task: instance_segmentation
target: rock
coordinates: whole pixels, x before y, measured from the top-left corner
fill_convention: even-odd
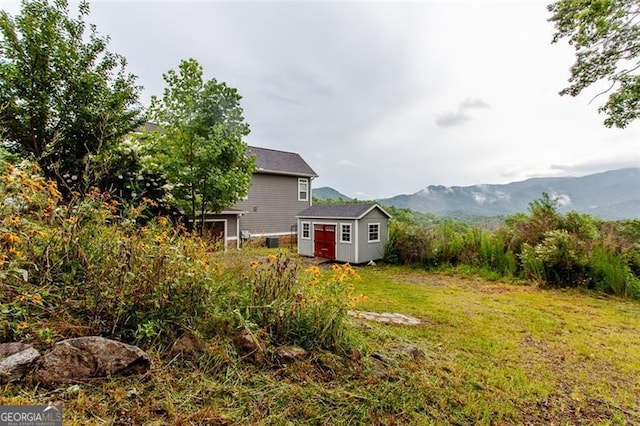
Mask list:
[[[346,312],[353,317],[377,322],[394,324],[403,325],[417,325],[421,324],[421,320],[417,318],[405,315],[398,313],[383,313],[360,311],[350,311]]]
[[[125,376],[144,373],[150,369],[150,361],[148,355],[138,347],[97,336],[89,336],[60,341],[54,345],[51,351],[41,357],[34,378],[46,386],[61,383],[67,383],[82,382],[97,378],[105,378],[111,376]]]
[[[239,354],[240,354],[251,361],[259,364],[265,362],[265,344],[253,333],[246,329],[243,329],[235,334],[232,340]]]
[[[11,382],[18,381],[22,379],[28,371],[33,363],[40,357],[40,353],[30,345],[13,341],[12,343],[0,343],[0,384],[5,384]]]
[[[173,345],[170,351],[170,356],[173,357],[179,354],[189,356],[194,355],[198,353],[204,352],[205,346],[201,339],[196,336],[191,332],[186,332],[183,336],[178,339]]]
[[[308,352],[304,349],[299,347],[293,346],[284,346],[276,348],[276,352],[279,358],[283,361],[294,361],[302,359],[308,356]]]
[[[384,362],[377,358],[372,355],[371,358],[373,365],[373,375],[376,377],[381,379],[390,377],[388,368],[386,364]]]
[[[393,354],[398,355],[402,357],[407,358],[410,360],[415,361],[425,356],[425,351],[418,346],[406,343],[404,344],[400,344],[393,347],[390,351]]]

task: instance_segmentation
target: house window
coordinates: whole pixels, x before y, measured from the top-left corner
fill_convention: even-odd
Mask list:
[[[351,237],[351,228],[352,230],[351,224],[341,224],[340,227],[340,242],[343,243],[350,243],[352,242]]]
[[[302,222],[302,233],[301,238],[306,239],[310,239],[310,223],[308,222]]]
[[[308,179],[299,179],[298,182],[298,201],[308,201],[309,197]]]
[[[379,242],[380,240],[380,224],[378,223],[371,223],[369,224],[368,225],[368,242]]]

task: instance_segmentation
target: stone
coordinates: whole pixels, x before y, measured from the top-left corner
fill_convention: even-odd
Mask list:
[[[392,324],[405,325],[421,325],[421,320],[417,318],[398,313],[388,313],[386,312],[382,313],[361,311],[353,311],[349,310],[347,314],[355,318],[363,319],[376,322]]]
[[[425,356],[424,350],[417,346],[412,344],[405,343],[394,346],[390,351],[390,352],[413,361],[416,361],[421,358]]]
[[[4,384],[21,380],[31,368],[32,364],[40,357],[40,353],[30,345],[13,341],[12,343],[0,343],[0,384]]]
[[[148,371],[150,367],[150,360],[147,354],[141,349],[135,346],[97,336],[88,336],[61,341],[55,344],[50,352],[41,357],[34,378],[46,386],[64,383],[79,383],[99,378],[104,378],[112,376],[127,376],[137,374],[142,374]]]
[[[298,360],[303,359],[307,357],[308,353],[305,349],[295,346],[284,346],[276,348],[276,352],[279,358],[283,361],[289,361],[289,362]]]
[[[170,356],[173,357],[179,354],[186,356],[191,356],[205,351],[205,346],[202,340],[196,336],[191,332],[187,332],[177,340],[173,345],[170,351]]]
[[[247,329],[243,329],[235,334],[232,340],[239,354],[251,361],[259,364],[265,362],[265,344],[253,333]]]

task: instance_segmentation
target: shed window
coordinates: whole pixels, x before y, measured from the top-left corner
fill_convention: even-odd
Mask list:
[[[308,179],[302,179],[302,178],[298,180],[298,201],[308,201],[309,192],[308,185]]]
[[[369,224],[368,225],[368,242],[379,242],[380,240],[380,224],[378,223],[371,223]]]
[[[310,223],[308,222],[302,222],[302,233],[301,238],[306,239],[310,239]]]
[[[351,237],[351,228],[352,230],[351,224],[341,224],[340,227],[340,242],[343,243],[350,243],[352,242]]]

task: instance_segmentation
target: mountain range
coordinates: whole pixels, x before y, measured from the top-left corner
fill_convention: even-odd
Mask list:
[[[376,200],[381,204],[410,209],[416,211],[454,217],[467,216],[500,216],[527,211],[529,203],[547,193],[558,202],[559,212],[577,211],[610,220],[627,219],[640,219],[640,168],[626,168],[578,177],[551,177],[533,178],[522,181],[505,184],[488,184],[446,187],[439,185],[431,185],[413,194],[402,194],[390,198]],[[320,199],[336,200],[341,198],[347,202],[350,198],[331,188],[313,189],[313,196]]]

